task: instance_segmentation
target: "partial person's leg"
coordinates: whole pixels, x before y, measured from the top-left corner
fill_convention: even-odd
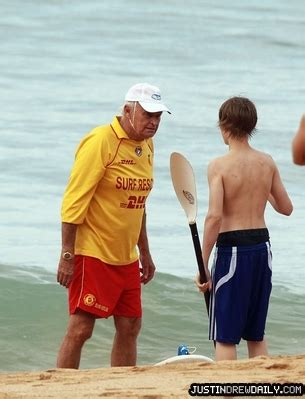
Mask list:
[[[235,344],[231,344],[216,342],[215,356],[215,360],[217,361],[224,360],[235,360],[237,359],[236,346]]]
[[[73,368],[77,369],[80,363],[81,351],[85,341],[91,337],[95,322],[95,318],[89,313],[79,310],[77,313],[70,315],[67,331],[62,343],[58,354],[57,363],[57,368]]]
[[[114,322],[116,330],[113,345],[111,356],[111,366],[132,366],[136,365],[137,355],[137,338],[139,334],[141,327],[141,318],[126,317],[120,316],[114,316]]]
[[[267,356],[268,354],[267,344],[265,339],[261,340],[263,341],[247,341],[248,351],[249,358],[255,357],[258,356]]]

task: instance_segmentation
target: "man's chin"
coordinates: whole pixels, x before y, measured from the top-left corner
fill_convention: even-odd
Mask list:
[[[156,133],[156,131],[154,130],[146,130],[143,135],[148,138],[153,137]]]

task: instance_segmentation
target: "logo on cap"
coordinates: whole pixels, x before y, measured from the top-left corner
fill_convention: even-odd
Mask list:
[[[154,94],[152,94],[151,98],[155,100],[159,100],[160,102],[161,98],[161,95],[156,93]]]

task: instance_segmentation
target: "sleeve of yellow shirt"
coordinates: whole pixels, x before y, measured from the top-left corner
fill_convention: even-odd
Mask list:
[[[77,224],[81,224],[85,217],[92,197],[99,182],[104,174],[108,157],[104,157],[105,143],[101,129],[96,128],[82,140],[76,152],[75,160],[64,196],[61,210],[62,222]]]

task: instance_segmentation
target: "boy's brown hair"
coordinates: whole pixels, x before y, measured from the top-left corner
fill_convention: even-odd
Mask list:
[[[221,106],[219,110],[219,120],[218,124],[221,129],[225,131],[228,131],[231,136],[237,139],[242,138],[246,136],[251,137],[255,131],[255,127],[257,122],[257,113],[255,105],[247,98],[241,97],[232,97],[224,102]]]

